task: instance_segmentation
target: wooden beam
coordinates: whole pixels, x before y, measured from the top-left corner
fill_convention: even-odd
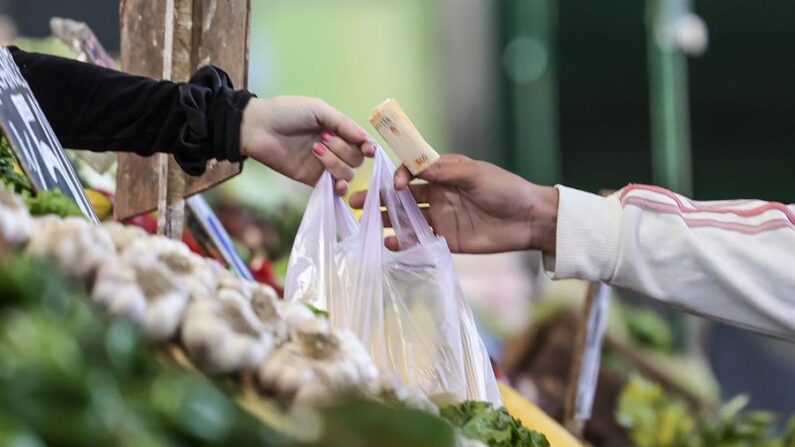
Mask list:
[[[190,47],[188,76],[199,67],[208,64],[219,66],[227,72],[237,88],[245,88],[247,84],[248,54],[248,36],[250,12],[250,0],[191,0],[190,38],[186,42]],[[132,0],[122,0],[120,6],[121,30],[121,57],[122,69],[128,72],[158,79],[162,78],[164,73],[166,25],[166,6],[170,1]],[[158,176],[161,168],[158,157],[142,157],[132,154],[119,154],[115,214],[117,219],[123,219],[157,209],[159,195]],[[210,188],[239,173],[241,166],[237,163],[211,161],[205,174],[198,177],[186,177],[183,196],[188,196]],[[175,7],[182,0],[174,0]],[[173,73],[175,81],[180,73]],[[172,54],[171,64],[175,62]]]

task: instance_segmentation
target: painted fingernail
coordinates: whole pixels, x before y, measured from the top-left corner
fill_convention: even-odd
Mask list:
[[[326,142],[327,142],[331,139],[333,135],[331,132],[327,131],[323,131],[321,134],[321,139]]]
[[[318,156],[323,156],[327,150],[326,146],[320,143],[316,143],[313,147],[313,152]]]

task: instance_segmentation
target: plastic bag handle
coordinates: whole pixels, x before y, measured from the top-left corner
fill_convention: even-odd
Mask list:
[[[311,292],[315,297],[312,304],[325,309],[327,294],[322,290],[310,291],[306,289],[306,284],[301,272],[306,271],[311,266],[317,264],[319,269],[318,274],[324,269],[330,268],[332,252],[332,247],[339,237],[344,239],[354,235],[358,232],[358,224],[343,199],[335,194],[333,180],[329,172],[324,172],[321,176],[312,192],[294,242],[287,274],[285,281],[285,298],[289,300],[298,299],[304,299]]]
[[[379,231],[383,229],[382,221],[380,217],[380,202],[380,197],[384,198],[390,220],[401,247],[405,248],[417,244],[426,244],[432,242],[435,237],[427,221],[422,213],[413,196],[409,190],[395,191],[393,179],[395,170],[395,166],[383,152],[381,148],[377,147],[375,158],[374,170],[369,189],[372,193],[368,192],[365,205],[365,214],[378,215],[377,222],[370,221],[366,223],[363,215],[362,226],[380,224]],[[366,201],[372,198],[369,209]],[[374,227],[371,231],[376,231]]]

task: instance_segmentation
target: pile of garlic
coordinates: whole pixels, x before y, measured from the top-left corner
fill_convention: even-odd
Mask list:
[[[146,336],[155,341],[180,343],[193,363],[207,374],[251,374],[261,391],[287,405],[295,403],[321,405],[332,402],[341,395],[352,393],[376,394],[387,392],[392,396],[398,396],[408,404],[434,412],[439,410],[423,396],[406,391],[397,381],[385,381],[362,344],[352,332],[333,329],[325,318],[317,316],[305,305],[280,300],[271,287],[235,277],[218,263],[193,253],[181,242],[149,234],[139,228],[114,222],[93,225],[84,219],[75,217],[63,218],[51,216],[33,219],[18,198],[0,188],[0,238],[7,246],[23,248],[29,256],[53,262],[69,275],[82,280],[89,286],[92,301],[111,315],[128,318],[141,326]]]

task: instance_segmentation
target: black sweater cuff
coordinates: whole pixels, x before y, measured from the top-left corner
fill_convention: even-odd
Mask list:
[[[192,175],[198,175],[204,172],[208,159],[212,158],[234,162],[241,162],[240,133],[243,111],[250,100],[254,95],[244,90],[235,91],[229,76],[222,70],[213,66],[205,66],[198,70],[188,82],[179,86],[179,105],[183,110],[186,119],[180,131],[174,153],[176,159],[184,171]]]

